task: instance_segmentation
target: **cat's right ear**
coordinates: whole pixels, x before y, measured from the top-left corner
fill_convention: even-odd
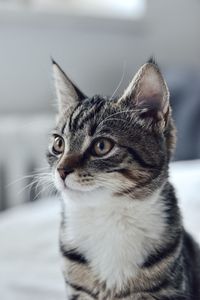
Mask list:
[[[55,83],[56,92],[58,103],[58,108],[59,112],[63,112],[68,110],[69,108],[73,107],[80,101],[86,98],[87,98],[79,89],[69,78],[57,63],[52,59],[53,74]]]

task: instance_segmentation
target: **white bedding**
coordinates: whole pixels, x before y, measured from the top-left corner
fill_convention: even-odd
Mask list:
[[[50,198],[15,208],[0,214],[0,299],[5,300],[64,300],[65,298],[63,277],[60,270],[58,246],[59,215],[60,209],[60,204],[58,199]],[[171,167],[171,180],[177,188],[177,193],[180,199],[180,204],[183,214],[185,227],[200,241],[200,160],[174,163]]]

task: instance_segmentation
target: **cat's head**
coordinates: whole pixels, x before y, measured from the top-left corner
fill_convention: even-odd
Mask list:
[[[152,59],[141,67],[121,97],[113,99],[100,96],[86,97],[72,82],[58,65],[53,60],[53,67],[58,105],[58,114],[56,126],[51,135],[47,157],[52,170],[55,185],[60,192],[77,192],[86,193],[97,189],[108,190],[117,196],[123,195],[135,198],[142,198],[150,194],[161,186],[167,178],[168,163],[175,144],[175,132],[171,115],[171,110],[169,102],[169,92],[166,84],[156,63]]]

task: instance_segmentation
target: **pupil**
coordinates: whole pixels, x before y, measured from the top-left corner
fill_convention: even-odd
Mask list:
[[[102,152],[104,149],[104,142],[100,142],[99,147]]]
[[[58,138],[57,138],[56,142],[56,146],[59,148],[63,147],[62,146],[62,140]]]

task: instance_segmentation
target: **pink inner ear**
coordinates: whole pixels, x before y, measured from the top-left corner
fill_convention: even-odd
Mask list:
[[[163,84],[160,78],[160,74],[153,68],[149,67],[144,73],[143,76],[138,83],[138,85],[136,93],[136,100],[139,105],[140,100],[141,101],[143,102],[144,100],[149,101],[153,99],[162,101],[163,99]]]

